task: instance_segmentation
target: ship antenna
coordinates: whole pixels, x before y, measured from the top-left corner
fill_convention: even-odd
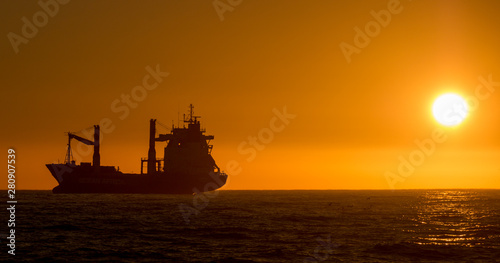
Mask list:
[[[183,115],[183,119],[185,123],[186,122],[190,124],[196,123],[196,118],[200,117],[198,116],[193,116],[194,110],[193,111],[194,107],[193,104],[190,104],[189,107],[189,113],[186,119],[186,114]]]

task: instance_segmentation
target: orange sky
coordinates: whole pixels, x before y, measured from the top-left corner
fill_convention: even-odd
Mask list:
[[[496,1],[326,1],[218,1],[219,14],[211,1],[70,1],[65,4],[47,0],[50,16],[36,1],[0,1],[1,22],[2,108],[0,137],[6,161],[9,146],[17,150],[17,189],[51,189],[57,184],[43,164],[64,160],[67,139],[64,132],[84,130],[106,118],[115,129],[103,135],[101,164],[119,166],[123,172],[140,172],[140,158],[147,156],[149,119],[156,118],[168,127],[192,103],[208,133],[215,136],[213,156],[220,167],[229,172],[230,178],[224,189],[391,189],[385,175],[389,172],[396,174],[401,162],[419,149],[414,141],[432,138],[433,132],[441,127],[432,117],[431,106],[436,96],[451,91],[473,99],[481,78],[500,83],[500,37],[498,33],[500,4]],[[500,92],[492,92],[488,99],[482,99],[463,124],[453,128],[442,128],[446,139],[435,148],[410,175],[391,185],[397,188],[500,188],[500,158]],[[249,153],[248,137],[265,133],[275,115],[273,109],[284,111],[296,116],[282,130],[274,133],[252,159]],[[366,25],[370,31],[369,42],[346,57],[341,48],[341,42],[356,47],[357,28],[366,33]],[[170,74],[162,77],[152,76],[147,80],[150,85],[162,80],[155,89],[140,93],[136,88],[149,73],[147,66]],[[34,16],[39,26],[36,34],[23,27],[26,20],[33,22]],[[384,27],[372,15],[388,13],[391,17]],[[121,101],[122,95],[140,99],[133,107]],[[90,161],[92,156],[81,152],[78,161]],[[157,152],[164,146],[157,143]],[[164,134],[170,130],[159,128]]]

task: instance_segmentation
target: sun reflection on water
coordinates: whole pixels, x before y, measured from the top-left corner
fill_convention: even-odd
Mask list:
[[[419,201],[416,207],[416,214],[412,221],[412,226],[407,229],[406,232],[414,232],[412,243],[423,245],[457,245],[471,247],[479,246],[488,247],[499,248],[500,231],[498,227],[498,210],[493,209],[498,203],[492,205],[493,200],[489,200],[487,195],[476,191],[463,191],[457,190],[451,191],[447,190],[445,191],[429,191],[419,196]]]

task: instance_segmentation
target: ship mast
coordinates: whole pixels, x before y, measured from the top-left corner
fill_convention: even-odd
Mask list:
[[[193,113],[193,111],[194,107],[191,103],[189,107],[190,109],[190,116],[189,114],[190,117],[189,122],[192,123]]]
[[[197,123],[197,118],[201,118],[201,116],[194,116],[194,108],[193,104],[190,104],[189,107],[189,115],[187,119],[184,113],[184,122],[190,124]]]
[[[70,164],[72,159],[71,143],[71,139],[70,132],[68,132],[68,138],[67,151],[65,159],[66,160],[66,164]]]
[[[156,165],[157,162],[156,159],[155,141],[156,137],[156,119],[151,119],[150,122],[150,127],[149,146],[147,164],[147,173],[149,174],[153,174],[157,172]],[[142,162],[141,164],[141,171],[142,169]]]

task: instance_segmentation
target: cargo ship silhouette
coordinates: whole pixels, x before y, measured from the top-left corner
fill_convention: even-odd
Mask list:
[[[193,106],[191,103],[188,117],[184,116],[184,122],[188,124],[187,128],[173,126],[170,134],[160,134],[156,138],[156,119],[150,119],[150,126],[148,158],[141,158],[141,174],[123,173],[113,166],[100,166],[100,146],[99,125],[94,125],[94,141],[89,140],[68,132],[68,147],[64,164],[45,164],[59,184],[53,189],[53,193],[136,193],[159,194],[189,194],[217,190],[225,184],[228,176],[219,169],[211,155],[212,147],[209,141],[214,139],[214,135],[205,135],[205,130],[200,127],[199,116],[193,116]],[[75,139],[85,144],[93,146],[93,162],[82,162],[78,165],[72,160],[71,145],[71,139]],[[155,142],[167,142],[163,159],[156,159]],[[147,174],[143,170],[145,162],[147,166]]]

